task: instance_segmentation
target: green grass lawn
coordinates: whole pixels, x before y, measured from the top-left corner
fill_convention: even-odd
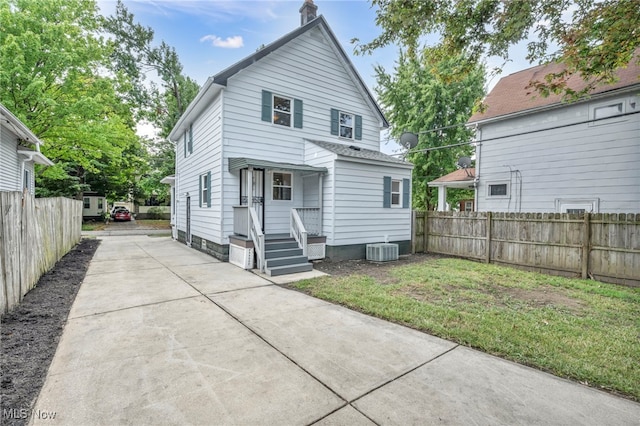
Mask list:
[[[386,277],[362,275],[332,276],[296,282],[293,286],[319,298],[342,304],[353,309],[426,332],[471,347],[593,386],[623,394],[640,401],[640,290],[592,281],[556,277],[458,259],[440,258],[388,269]]]
[[[84,222],[83,221],[81,230],[84,231],[100,231],[105,229],[107,225],[103,222],[94,221],[90,221],[88,222]]]

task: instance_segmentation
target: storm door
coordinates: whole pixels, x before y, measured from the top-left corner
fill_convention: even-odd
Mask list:
[[[264,169],[253,169],[252,173],[251,184],[252,199],[251,202],[259,218],[263,232],[265,228],[265,219],[264,215],[265,209],[264,197],[265,185],[265,173]],[[240,205],[249,205],[247,193],[247,181],[249,173],[249,169],[242,169],[240,172]]]

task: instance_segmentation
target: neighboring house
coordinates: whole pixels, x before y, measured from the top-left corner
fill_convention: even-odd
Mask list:
[[[83,219],[102,219],[104,214],[107,209],[107,202],[105,196],[96,192],[83,192]]]
[[[438,188],[438,202],[437,211],[448,211],[450,206],[447,203],[447,189],[474,189],[475,185],[475,168],[465,168],[463,169],[459,169],[428,183],[428,186]],[[474,211],[474,200],[460,200],[460,211]]]
[[[544,98],[527,88],[531,81],[543,79],[548,73],[561,71],[561,65],[555,64],[530,68],[502,78],[485,99],[486,110],[471,117],[468,124],[476,129],[476,189],[475,210],[480,211],[509,212],[608,213],[640,212],[640,175],[637,170],[640,159],[640,67],[636,62],[637,55],[628,67],[616,72],[619,79],[616,83],[600,87],[590,93],[590,97],[574,102],[564,104],[559,96],[554,95]],[[585,87],[585,83],[579,76],[572,76],[568,86],[578,90]]]
[[[34,167],[35,163],[50,166],[54,164],[40,152],[40,146],[44,143],[1,103],[0,105],[0,191],[28,191],[31,195],[35,195],[35,184]]]
[[[399,245],[400,253],[409,253],[411,236],[411,165],[380,152],[380,130],[389,126],[379,107],[323,17],[315,15],[316,5],[307,0],[301,8],[302,26],[227,69],[209,78],[169,135],[176,144],[176,174],[164,181],[172,185],[172,221],[177,239],[220,258],[245,267],[251,267],[254,247],[258,265],[263,266],[264,239],[296,237],[297,245],[308,259],[327,257],[337,259],[364,258],[367,243],[393,242]],[[265,267],[267,273],[275,274],[275,261]]]

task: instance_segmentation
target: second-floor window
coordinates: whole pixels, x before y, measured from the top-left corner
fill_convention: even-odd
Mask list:
[[[344,138],[353,139],[354,133],[354,119],[353,115],[348,113],[340,112],[339,119],[339,136]]]
[[[362,116],[343,111],[336,109],[331,109],[331,134],[346,139],[362,140]]]
[[[261,117],[262,121],[269,122],[275,125],[286,127],[303,128],[303,104],[302,100],[276,94],[269,91],[262,90],[262,110]]]
[[[273,97],[273,114],[272,119],[273,124],[282,125],[282,126],[291,127],[291,111],[292,103],[291,99],[286,98],[275,95]]]

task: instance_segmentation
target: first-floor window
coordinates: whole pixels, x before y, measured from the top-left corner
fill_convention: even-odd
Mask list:
[[[272,186],[272,190],[273,200],[292,200],[292,174],[283,172],[274,172],[273,175]]]
[[[101,210],[103,209],[103,200],[104,199],[100,198],[98,200],[98,209]]]
[[[89,209],[90,207],[90,199],[89,197],[85,197],[84,199],[83,197],[83,208],[85,209]]]
[[[391,206],[394,207],[402,207],[402,196],[401,189],[402,181],[400,180],[392,180],[391,191]]]

